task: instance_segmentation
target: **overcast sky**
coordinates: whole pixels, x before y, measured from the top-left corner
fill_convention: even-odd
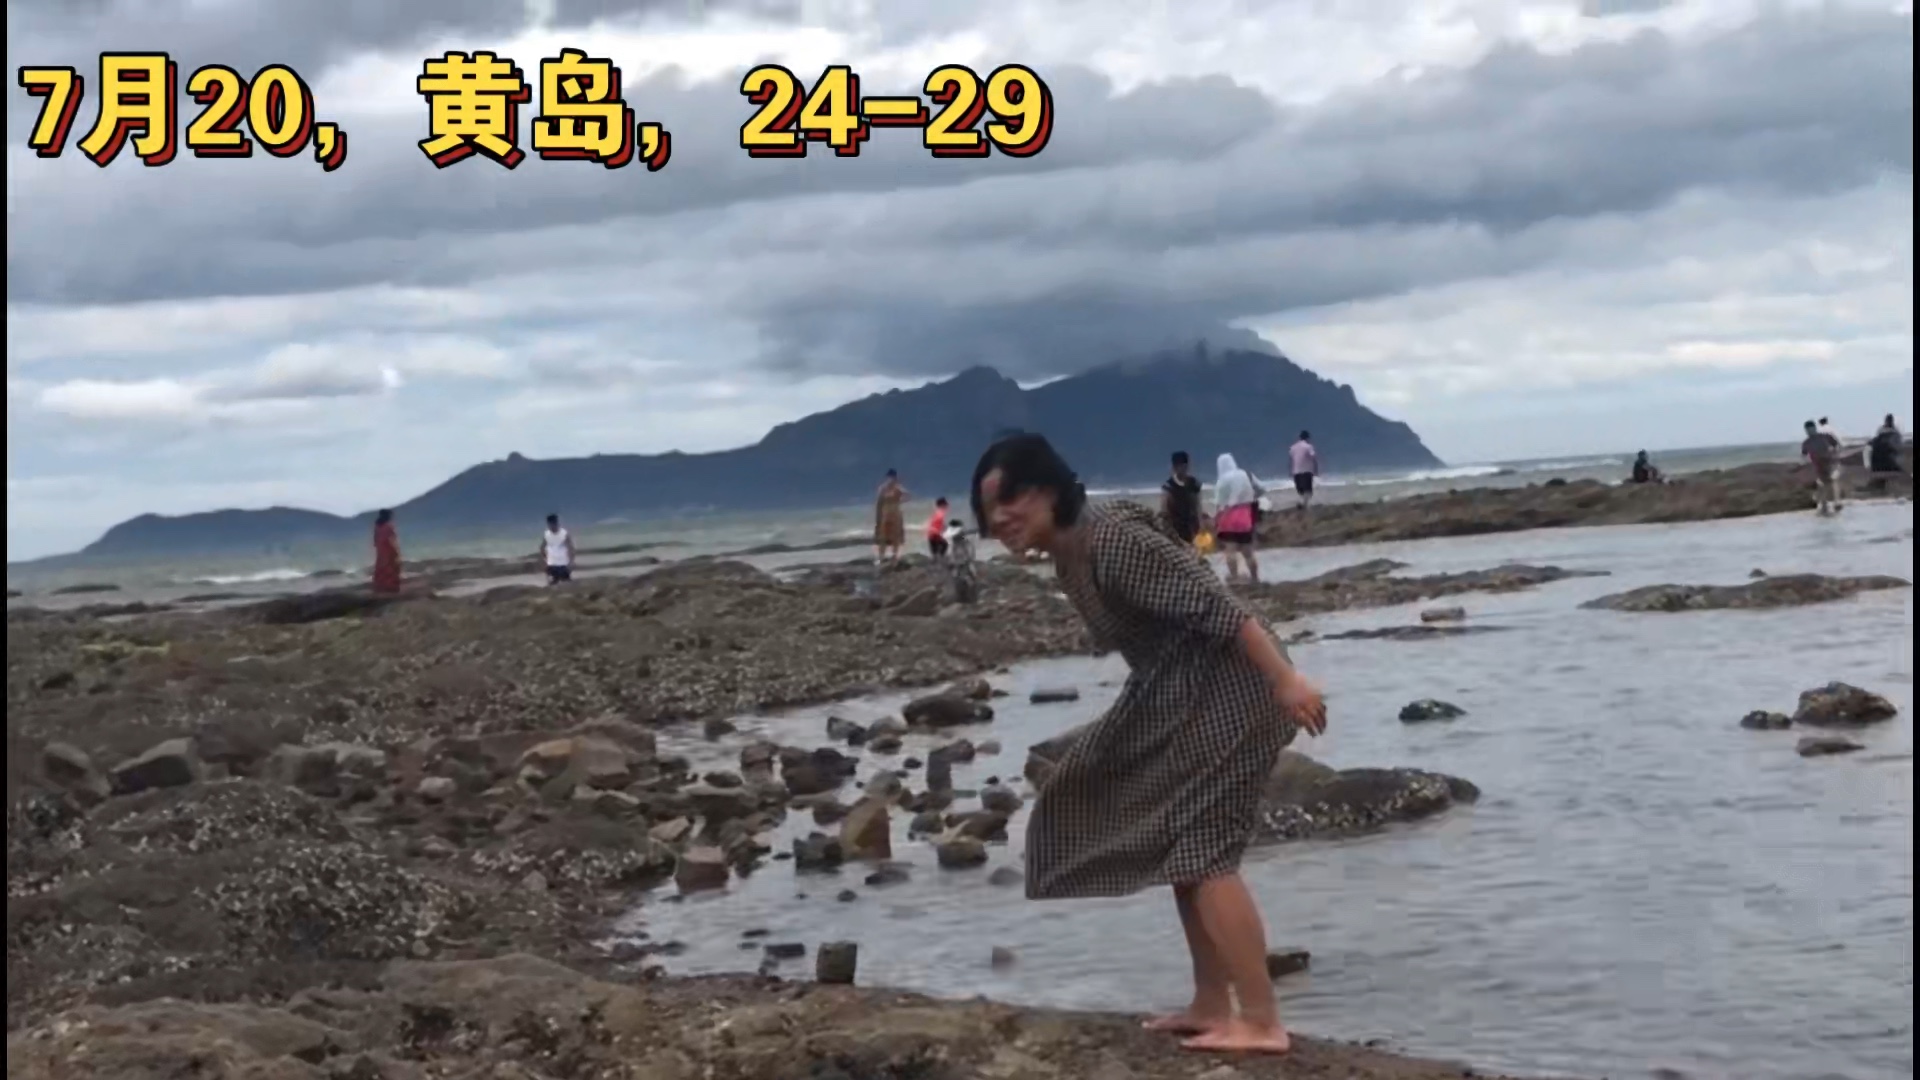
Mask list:
[[[672,0],[13,0],[8,7],[8,66],[74,64],[90,90],[63,159],[39,160],[24,145],[38,104],[14,83],[8,113],[8,558],[74,548],[132,513],[289,504],[346,512],[404,500],[472,463],[506,455],[716,449],[754,441],[773,423],[982,362],[1034,381],[1233,326],[1251,330],[1420,432],[1449,461],[1786,439],[1815,410],[1856,434],[1912,399],[1912,6],[1712,0],[1410,0],[1389,4],[1238,0],[739,2]],[[931,160],[912,131],[878,131],[858,159],[752,160],[738,147],[742,74],[759,61],[783,62],[807,78],[829,63],[853,64],[869,94],[912,93],[938,64],[1030,64],[1051,83],[1058,115],[1051,147],[1031,159]],[[661,172],[529,159],[512,172],[478,156],[440,172],[420,152],[428,108],[412,89],[424,56],[491,47],[528,71],[565,45],[617,60],[635,111],[672,132],[673,159]],[[92,124],[101,47],[169,49],[181,65],[291,63],[313,87],[318,115],[349,132],[351,158],[333,174],[302,157],[92,166],[73,146]]]

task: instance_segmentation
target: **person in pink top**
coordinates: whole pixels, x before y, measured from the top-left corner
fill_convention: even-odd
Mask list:
[[[1301,430],[1299,439],[1290,448],[1289,452],[1294,485],[1299,497],[1299,506],[1304,511],[1308,508],[1312,498],[1315,478],[1319,470],[1317,451],[1311,442],[1309,430]]]

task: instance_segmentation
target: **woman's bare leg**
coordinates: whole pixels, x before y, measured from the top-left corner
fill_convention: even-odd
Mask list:
[[[1266,960],[1266,942],[1262,918],[1242,878],[1236,873],[1208,880],[1195,887],[1193,902],[1201,927],[1215,948],[1238,1002],[1239,1014],[1226,1023],[1182,1042],[1185,1048],[1202,1051],[1284,1054],[1290,1049],[1290,1037],[1279,1020]]]
[[[1174,896],[1191,955],[1195,987],[1192,1002],[1184,1012],[1155,1017],[1145,1022],[1147,1029],[1190,1035],[1205,1033],[1232,1020],[1232,996],[1226,970],[1202,923],[1194,901],[1196,886],[1174,885]]]
[[[1245,556],[1250,580],[1257,584],[1259,580],[1259,569],[1254,547],[1250,546],[1245,549]]]

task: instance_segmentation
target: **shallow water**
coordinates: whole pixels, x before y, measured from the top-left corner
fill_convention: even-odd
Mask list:
[[[1365,839],[1257,849],[1245,868],[1268,916],[1273,943],[1311,949],[1312,973],[1281,980],[1284,1013],[1303,1030],[1535,1074],[1720,1078],[1887,1078],[1912,1076],[1912,592],[1907,589],[1789,611],[1634,615],[1576,609],[1589,597],[1654,582],[1741,583],[1753,569],[1912,575],[1911,505],[1854,505],[1837,521],[1801,515],[1677,526],[1590,528],[1275,554],[1267,575],[1297,578],[1380,555],[1402,559],[1418,574],[1520,561],[1613,572],[1517,594],[1460,597],[1473,622],[1510,631],[1422,642],[1345,641],[1295,647],[1295,660],[1327,689],[1333,729],[1298,747],[1334,765],[1411,765],[1465,775],[1485,790],[1479,805]],[[632,927],[687,949],[665,963],[676,972],[750,970],[761,957],[740,947],[742,930],[769,929],[771,941],[859,940],[862,982],[1061,1006],[1138,1009],[1181,1003],[1187,988],[1184,947],[1164,890],[1116,901],[1032,903],[978,871],[941,871],[896,813],[895,856],[913,865],[911,883],[870,890],[860,869],[797,877],[791,863],[776,861],[724,893],[669,903],[670,887],[636,906]],[[958,787],[1020,774],[1026,745],[1096,715],[1125,673],[1116,658],[1035,662],[994,680],[1009,690],[994,721],[959,733],[1003,742],[1004,753],[955,768]],[[1751,708],[1790,710],[1799,691],[1839,678],[1887,695],[1903,714],[1859,737],[1867,751],[1829,759],[1799,759],[1793,732],[1749,732],[1735,724]],[[827,713],[871,720],[905,700],[899,695],[741,722],[788,744],[822,745]],[[1434,695],[1460,704],[1469,715],[1448,724],[1402,725],[1394,717],[1405,701]],[[1321,631],[1409,622],[1418,606],[1310,619]],[[1029,706],[1027,690],[1062,683],[1082,689],[1078,704]],[[1022,820],[989,865],[1020,865]],[[719,761],[737,752],[687,740],[682,750]],[[776,846],[813,827],[807,815],[792,816]],[[1020,954],[1010,969],[989,966],[993,945]],[[921,755],[938,740],[918,739],[905,752]]]

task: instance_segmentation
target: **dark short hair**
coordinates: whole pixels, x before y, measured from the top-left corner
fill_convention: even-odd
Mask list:
[[[944,507],[948,506],[948,501],[946,497],[942,496],[935,499],[935,505],[939,507]]]
[[[1183,450],[1174,452],[1171,457],[1172,464],[1177,465],[1185,465],[1190,464],[1190,458],[1188,452]]]
[[[392,518],[392,511],[389,509],[380,509],[376,515],[376,524],[384,524],[390,522]]]
[[[1086,500],[1085,490],[1070,467],[1045,438],[1037,434],[1021,433],[994,442],[979,459],[971,483],[971,503],[981,537],[990,535],[981,489],[986,477],[997,470],[1002,476],[1001,498],[1011,498],[1031,490],[1051,491],[1056,498],[1053,514],[1055,526],[1068,527],[1077,522]]]
[[[1810,419],[1805,422],[1803,426],[1807,428],[1812,428],[1817,427],[1816,421]]]
[[[898,474],[895,469],[890,468],[886,471],[885,476],[891,478],[896,478]]]
[[[559,520],[559,515],[556,513],[547,515],[546,520],[548,524],[558,524]]]
[[[1300,439],[1305,440],[1310,440],[1310,432],[1304,428],[1300,433]]]

